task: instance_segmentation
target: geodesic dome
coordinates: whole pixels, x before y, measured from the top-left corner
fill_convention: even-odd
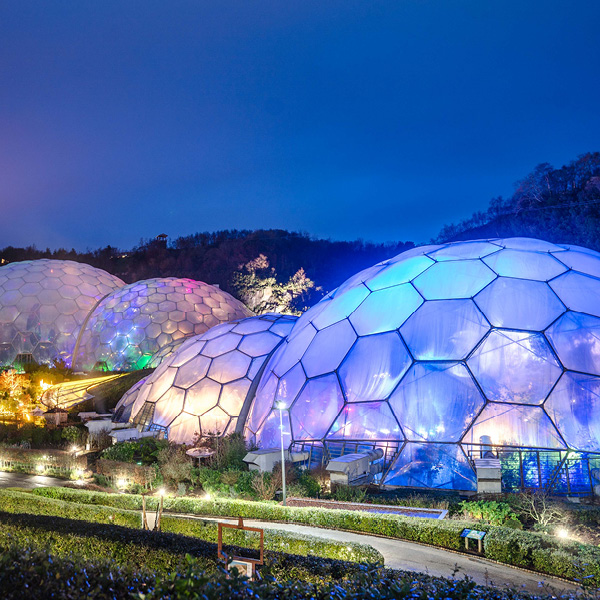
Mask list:
[[[140,430],[162,430],[170,441],[190,444],[196,434],[204,436],[231,434],[236,428],[238,416],[245,416],[243,411],[246,400],[251,394],[252,384],[269,354],[288,334],[296,320],[294,316],[275,314],[266,314],[216,326],[204,334],[187,340],[178,350],[164,360],[144,384],[122,399],[115,412],[115,416],[122,406],[131,413],[130,419]]]
[[[114,422],[120,422],[127,423],[131,417],[131,412],[136,399],[141,389],[147,381],[148,377],[143,377],[128,390],[122,397],[115,408],[112,420]]]
[[[264,448],[280,446],[279,414],[275,402],[282,401],[286,443],[297,449],[310,449],[312,457],[329,457],[379,446],[384,450],[380,480],[389,485],[462,489],[475,489],[475,475],[470,458],[477,458],[492,444],[496,451],[505,453],[504,465],[519,460],[523,487],[536,487],[551,475],[557,477],[569,450],[580,452],[600,452],[600,253],[573,246],[557,245],[533,239],[512,238],[418,247],[356,274],[303,315],[285,342],[275,351],[264,369],[246,425],[246,435]],[[577,467],[589,482],[589,468]],[[537,449],[534,453],[517,453],[517,449]]]
[[[107,272],[89,265],[68,260],[41,259],[11,263],[0,268],[0,365],[11,365],[19,355],[30,356],[37,363],[51,364],[59,358],[70,366],[73,351],[79,331],[87,316],[101,298],[125,285],[123,281]]]
[[[151,358],[146,368],[157,368],[165,359],[171,355],[185,342],[191,338],[189,337],[185,337],[176,340],[166,345],[161,347]]]
[[[144,368],[161,348],[179,339],[203,333],[215,325],[248,316],[252,314],[242,303],[229,294],[216,287],[198,281],[170,277],[144,280],[126,286],[107,297],[97,306],[81,334],[75,359],[76,368],[88,370],[102,366],[109,370],[126,371]]]

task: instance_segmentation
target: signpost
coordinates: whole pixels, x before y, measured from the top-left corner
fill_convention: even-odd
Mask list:
[[[239,517],[238,524],[236,525],[225,523],[218,523],[218,558],[225,560],[231,559],[228,565],[228,569],[237,568],[239,573],[248,577],[254,579],[256,575],[256,566],[264,564],[264,529],[244,526],[242,517]],[[254,558],[235,556],[229,557],[223,550],[223,529],[230,529],[255,532],[260,534],[260,540],[259,544],[260,554],[258,559]]]
[[[478,552],[483,554],[483,547],[482,542],[487,532],[468,529],[464,529],[461,534],[461,537],[465,538],[465,549],[469,551],[469,539],[474,539],[478,541]]]

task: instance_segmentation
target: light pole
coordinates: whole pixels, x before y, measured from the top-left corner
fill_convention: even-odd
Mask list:
[[[284,442],[284,438],[283,419],[282,414],[286,407],[285,403],[280,401],[281,402],[277,402],[276,407],[279,411],[280,417],[280,428],[281,450],[281,464],[282,480],[283,506],[286,506],[286,482],[285,465]]]

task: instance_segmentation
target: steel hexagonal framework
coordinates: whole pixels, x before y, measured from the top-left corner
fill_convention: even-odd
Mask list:
[[[114,419],[123,422],[131,421],[142,430],[160,430],[171,442],[191,444],[196,436],[219,436],[234,432],[239,417],[244,421],[254,384],[267,357],[287,336],[296,320],[293,315],[265,314],[215,326],[205,333],[188,339],[170,355],[163,358],[155,372],[126,393],[117,406]]]
[[[211,285],[189,279],[169,278],[155,278],[130,284],[116,291],[102,300],[95,309],[80,336],[74,363],[78,369],[89,370],[101,365],[109,370],[124,371],[144,368],[161,349],[183,338],[203,333],[215,325],[248,316],[252,314],[244,305],[229,294]],[[157,356],[156,363],[169,352],[165,351],[162,356]]]
[[[60,359],[70,366],[77,338],[88,315],[102,298],[123,287],[125,283],[117,277],[89,265],[68,260],[41,259],[11,263],[0,268],[0,365],[11,365],[19,355],[29,356],[38,363],[51,364]]]
[[[304,314],[266,363],[245,426],[246,436],[263,447],[278,446],[280,433],[277,402],[284,401],[284,439],[297,449],[310,449],[315,460],[375,446],[383,447],[385,466],[379,480],[386,484],[474,490],[475,477],[470,457],[477,456],[488,440],[513,460],[518,450],[535,451],[537,458],[519,455],[523,485],[536,476],[540,482],[560,477],[560,464],[538,454],[547,451],[564,461],[571,451],[600,453],[600,254],[592,251],[525,238],[474,241],[416,248],[358,273]]]

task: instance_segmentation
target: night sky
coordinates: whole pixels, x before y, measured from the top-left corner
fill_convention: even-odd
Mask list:
[[[0,3],[0,245],[99,247],[110,244],[126,248],[164,231],[172,238],[200,231],[234,228],[284,228],[336,239],[428,241],[442,226],[486,207],[491,196],[511,194],[514,182],[543,161],[560,167],[582,153],[600,149],[600,2],[596,0],[364,0],[279,0],[113,1],[5,0]]]

